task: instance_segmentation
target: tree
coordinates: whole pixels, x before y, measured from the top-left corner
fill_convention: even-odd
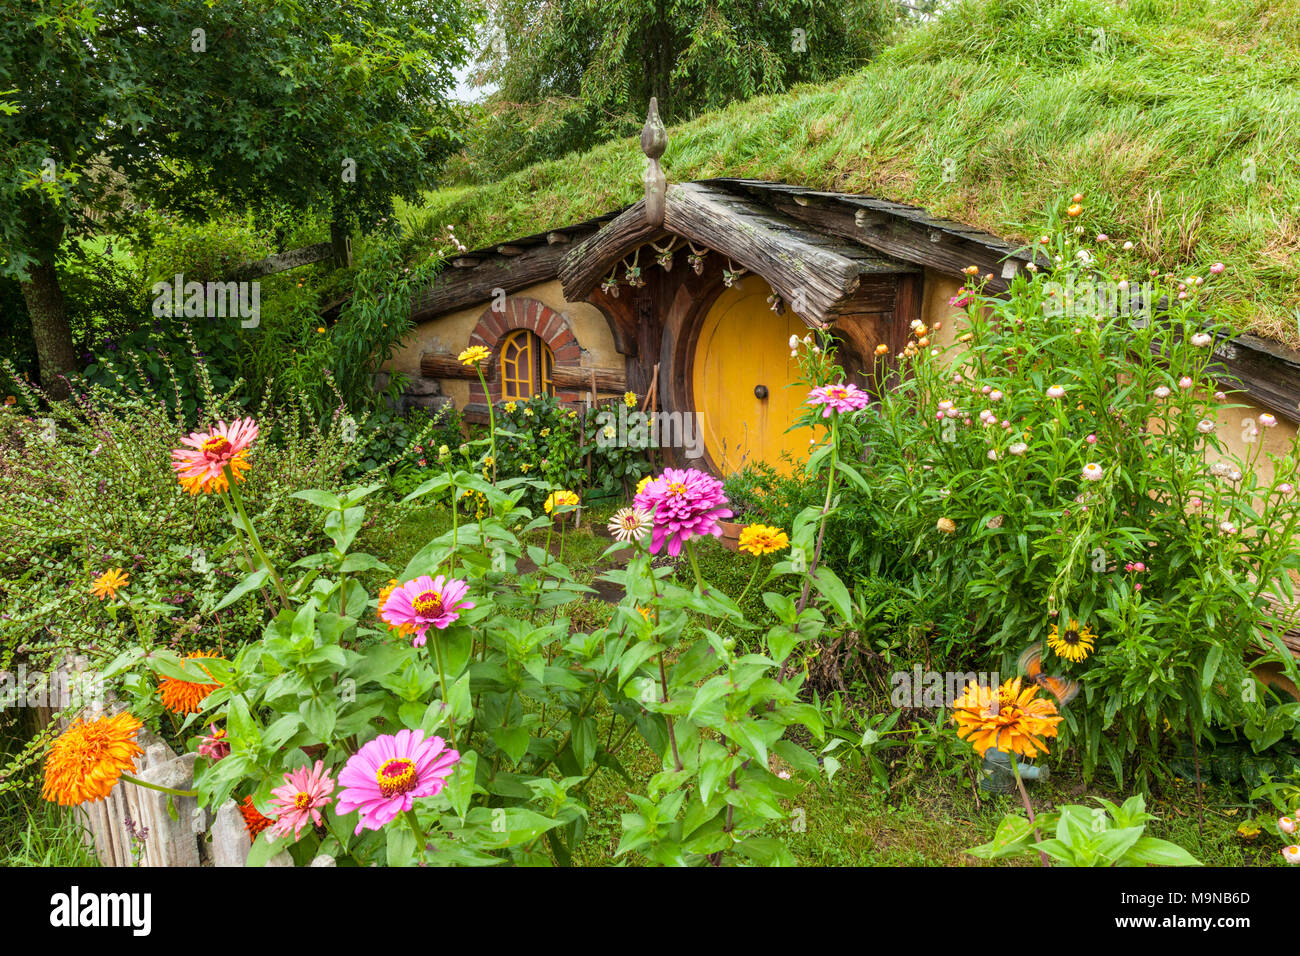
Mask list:
[[[891,0],[491,0],[491,36],[484,57],[480,82],[497,87],[484,104],[469,158],[476,175],[487,177],[640,130],[650,96],[657,96],[661,115],[668,124],[759,94],[779,92],[798,82],[830,79],[864,65],[882,45],[895,24],[896,10]]]
[[[239,0],[0,0],[0,273],[18,277],[31,319],[43,384],[60,395],[77,365],[56,264],[67,239],[118,221],[129,203],[149,203],[201,220],[217,208],[267,209],[287,206],[371,223],[391,207],[392,197],[412,198],[433,185],[440,163],[456,145],[460,116],[447,97],[475,20],[463,0]]]

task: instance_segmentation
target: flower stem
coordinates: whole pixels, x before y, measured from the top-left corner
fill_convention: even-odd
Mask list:
[[[693,542],[688,540],[686,546],[688,557],[695,579],[698,591],[703,595],[705,591],[705,585],[698,564]]]
[[[448,702],[446,680],[443,661],[441,655],[439,638],[435,634],[431,641],[434,651],[439,676],[442,704],[449,709],[448,717],[450,734],[452,738],[453,747],[459,751],[459,746],[457,742],[454,717],[450,712],[450,706]]]
[[[495,485],[497,471],[497,462],[495,438],[495,427],[494,404],[491,397],[481,365],[476,363],[476,371],[483,389],[489,413],[489,433],[492,462],[492,481]]]
[[[414,810],[406,810],[403,814],[416,840],[416,847],[418,858],[423,860],[427,839],[415,813]]]
[[[1018,764],[1014,753],[1008,753],[1012,771],[1023,805],[1026,810],[1029,822],[1034,826],[1035,840],[1042,843],[1042,837],[1035,823],[1036,819],[1028,795],[1018,768]],[[1040,849],[1039,854],[1042,866],[1047,867],[1051,865],[1047,854]]]
[[[122,772],[121,779],[143,788],[165,793],[169,794],[175,797],[194,797],[198,795],[198,790],[179,790],[145,781]]]
[[[290,608],[289,595],[278,573],[267,557],[256,531],[246,511],[233,474],[228,464],[222,468],[228,482],[231,497],[242,522],[243,529],[248,535],[255,552],[268,571],[274,586],[285,608]]]

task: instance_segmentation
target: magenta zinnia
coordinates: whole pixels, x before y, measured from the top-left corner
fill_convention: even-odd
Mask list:
[[[271,829],[271,837],[286,836],[291,830],[296,841],[302,830],[310,821],[319,826],[324,824],[319,810],[331,802],[336,783],[318,759],[313,768],[302,767],[284,774],[285,784],[272,790],[273,798],[272,805],[277,812],[276,822]]]
[[[380,610],[380,617],[394,627],[408,628],[415,633],[412,644],[418,647],[426,644],[428,628],[444,629],[458,619],[460,611],[475,607],[475,603],[462,600],[468,591],[468,583],[457,579],[450,579],[440,575],[435,579],[424,575],[393,588]]]
[[[650,550],[652,554],[660,553],[666,541],[668,553],[675,557],[680,554],[682,543],[694,536],[709,534],[721,537],[722,530],[718,523],[719,519],[731,517],[732,511],[724,507],[727,503],[721,481],[695,469],[682,470],[669,468],[652,480],[635,497],[634,504],[637,509],[652,513],[653,527]]]
[[[222,470],[228,465],[236,482],[242,481],[241,473],[251,467],[247,461],[247,450],[258,435],[258,427],[252,418],[245,418],[230,423],[220,422],[208,432],[193,432],[181,442],[191,447],[172,450],[173,467],[182,486],[192,494],[226,490],[229,484]]]
[[[810,392],[806,404],[823,407],[822,417],[829,417],[832,412],[847,413],[865,408],[871,401],[869,394],[859,389],[853,384],[844,385],[838,384],[814,388]]]
[[[358,809],[360,818],[354,833],[359,835],[363,829],[378,830],[401,813],[411,810],[415,798],[433,796],[439,794],[459,757],[458,751],[447,749],[442,738],[436,736],[424,741],[422,730],[404,730],[394,735],[382,735],[364,745],[346,764],[339,777],[339,782],[344,788],[338,796],[335,812],[341,816]]]

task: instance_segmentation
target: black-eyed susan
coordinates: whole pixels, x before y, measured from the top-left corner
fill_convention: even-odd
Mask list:
[[[779,528],[755,523],[747,526],[741,531],[738,545],[739,549],[755,556],[759,556],[783,550],[789,547],[789,539],[785,532]]]
[[[1023,689],[1020,677],[1006,681],[997,689],[971,681],[953,706],[953,718],[960,737],[969,741],[981,756],[991,748],[1029,758],[1047,753],[1045,738],[1056,736],[1061,718],[1054,703],[1048,699],[1038,697],[1035,684]]]
[[[1094,648],[1096,636],[1087,625],[1081,627],[1077,621],[1071,620],[1067,626],[1062,628],[1055,624],[1051,625],[1050,632],[1047,641],[1049,648],[1059,656],[1072,662],[1079,662],[1088,657]]]
[[[120,567],[111,569],[93,580],[91,588],[92,594],[99,599],[115,599],[119,590],[127,586],[130,577]]]

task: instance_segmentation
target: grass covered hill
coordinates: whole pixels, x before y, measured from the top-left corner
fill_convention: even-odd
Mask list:
[[[728,175],[782,180],[818,188],[864,193],[913,204],[1013,239],[1028,239],[1062,197],[1080,190],[1087,195],[1086,226],[1136,244],[1135,258],[1175,272],[1202,272],[1217,259],[1231,266],[1219,283],[1226,307],[1240,322],[1268,338],[1300,346],[1300,31],[1300,4],[1285,0],[970,0],[928,25],[913,29],[865,69],[836,81],[751,100],[670,129],[665,165],[671,182]],[[438,190],[414,215],[449,224],[473,248],[600,214],[638,198],[643,158],[633,138],[525,169],[493,184]]]

